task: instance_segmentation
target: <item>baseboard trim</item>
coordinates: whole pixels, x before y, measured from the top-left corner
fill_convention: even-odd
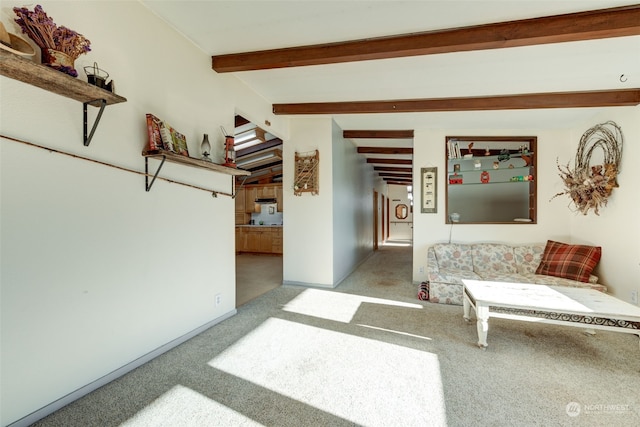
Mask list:
[[[328,289],[332,289],[337,287],[359,267],[372,256],[376,253],[371,251],[359,261],[339,280],[332,284],[323,284],[303,282],[291,281],[283,280],[283,286],[300,287],[319,288]]]
[[[6,426],[8,427],[26,427],[84,396],[137,368],[168,351],[221,322],[237,314],[237,308],[189,332],[163,345],[90,383],[64,396],[22,418]]]

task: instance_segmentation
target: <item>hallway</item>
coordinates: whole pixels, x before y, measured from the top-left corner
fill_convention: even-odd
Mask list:
[[[275,255],[239,254],[236,258],[236,307],[240,307],[250,301],[282,285],[283,277],[283,257]],[[371,255],[377,254],[379,263],[366,275],[374,277],[368,282],[373,285],[385,283],[385,278],[389,278],[390,270],[400,267],[403,273],[402,279],[411,283],[412,253],[410,240],[398,239],[387,241],[380,245],[379,249]],[[347,277],[336,289],[347,288],[349,281]],[[360,270],[370,264],[365,262],[351,274]]]

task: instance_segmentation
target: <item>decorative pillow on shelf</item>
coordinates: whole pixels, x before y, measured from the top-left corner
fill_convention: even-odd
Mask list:
[[[601,258],[601,247],[582,245],[570,245],[554,241],[548,240],[540,263],[535,273],[545,275],[565,278],[582,282],[588,283],[591,273]]]

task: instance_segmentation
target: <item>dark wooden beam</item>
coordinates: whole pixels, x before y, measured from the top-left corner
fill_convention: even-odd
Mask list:
[[[640,4],[621,7],[481,25],[350,41],[212,56],[212,68],[218,73],[280,68],[393,58],[454,52],[481,50],[587,40],[636,35],[640,35]]]
[[[343,130],[343,138],[362,139],[413,139],[414,135],[414,130]]]
[[[277,146],[282,145],[282,140],[278,138],[274,138],[263,143],[250,147],[236,151],[236,158],[238,159],[244,156],[251,154]]]
[[[533,93],[527,94],[505,95],[474,97],[446,98],[364,101],[284,104],[273,104],[273,113],[280,115],[320,114],[394,113],[427,112],[478,111],[491,110],[538,109],[561,108],[606,107],[621,106],[634,106],[640,104],[640,88],[627,89],[574,92]]]
[[[413,148],[399,147],[357,147],[357,152],[361,154],[413,154]]]
[[[413,161],[409,159],[398,159],[376,158],[368,158],[366,163],[381,164],[391,164],[408,165],[412,165]]]
[[[246,124],[250,123],[250,121],[242,116],[238,115],[235,115],[235,121],[234,125],[235,127],[239,127]]]
[[[410,172],[405,174],[401,173],[387,172],[379,172],[378,175],[382,177],[389,177],[404,178],[411,179],[412,175],[412,173]]]
[[[412,168],[410,167],[393,167],[379,166],[375,166],[373,171],[377,171],[398,172],[412,172]]]
[[[394,179],[386,179],[384,180],[387,184],[404,185],[412,185],[412,181],[401,181]]]

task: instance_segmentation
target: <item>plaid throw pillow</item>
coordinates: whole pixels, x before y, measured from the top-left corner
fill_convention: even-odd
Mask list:
[[[570,279],[582,282],[588,282],[591,273],[601,258],[601,247],[581,245],[570,245],[554,241],[548,240],[540,263],[535,273]]]

